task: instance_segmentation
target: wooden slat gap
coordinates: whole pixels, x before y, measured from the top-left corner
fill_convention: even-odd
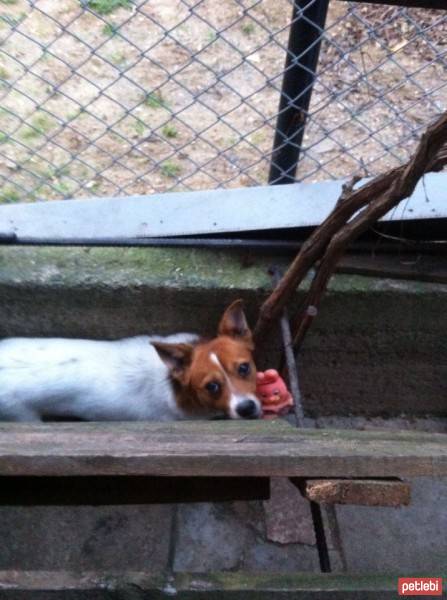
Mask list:
[[[32,476],[2,476],[0,482],[0,506],[90,506],[204,502],[267,500],[270,496],[270,479],[265,477],[160,477],[128,476],[42,477]]]

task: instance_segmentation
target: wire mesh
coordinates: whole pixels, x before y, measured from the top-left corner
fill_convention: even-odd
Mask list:
[[[92,196],[111,196],[266,184],[268,178],[292,11],[292,0],[68,0],[59,3],[48,0],[0,0],[0,202]],[[421,129],[434,115],[447,108],[447,12],[331,1],[325,30],[320,30],[322,41],[319,65],[300,155],[297,180],[311,181],[343,177],[356,173],[375,174],[407,158]]]

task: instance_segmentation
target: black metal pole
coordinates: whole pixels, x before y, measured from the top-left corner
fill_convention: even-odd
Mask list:
[[[329,0],[294,0],[292,19],[290,29],[287,54],[284,73],[269,176],[269,184],[282,184],[294,182],[297,165],[299,158],[312,91],[315,78],[321,42],[321,38],[325,25]]]
[[[294,354],[292,344],[292,338],[289,319],[286,310],[284,310],[280,320],[282,338],[288,374],[289,383],[294,400],[295,418],[295,424],[297,428],[302,428],[305,426],[304,419],[304,413],[300,388],[297,365]],[[315,536],[321,571],[325,573],[331,572],[331,567],[329,551],[326,536],[321,506],[316,502],[310,501],[311,514],[314,527]],[[277,267],[272,267],[269,271],[273,278],[274,284],[277,285],[281,277],[281,275]]]
[[[325,573],[329,573],[333,570],[331,568],[330,557],[326,537],[321,506],[317,503],[313,501],[310,501],[310,506],[316,540],[319,559],[321,572]]]

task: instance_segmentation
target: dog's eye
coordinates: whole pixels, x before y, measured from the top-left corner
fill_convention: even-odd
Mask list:
[[[250,371],[250,364],[248,363],[241,363],[238,368],[238,372],[240,376],[245,377],[249,375]]]
[[[205,387],[210,394],[215,395],[219,394],[221,389],[221,387],[220,383],[215,381],[210,381],[212,382],[207,383]]]

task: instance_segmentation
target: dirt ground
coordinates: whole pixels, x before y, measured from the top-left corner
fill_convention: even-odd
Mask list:
[[[67,0],[58,3],[53,0],[0,0],[0,173],[1,181],[0,202],[9,202],[94,196],[142,194],[172,190],[190,190],[263,184],[267,180],[291,11],[290,0],[136,0]],[[445,12],[366,5],[332,0],[321,54],[318,80],[315,86],[298,179],[313,181],[346,176],[360,172],[375,174],[406,159],[420,131],[435,114],[447,108],[447,17]]]

